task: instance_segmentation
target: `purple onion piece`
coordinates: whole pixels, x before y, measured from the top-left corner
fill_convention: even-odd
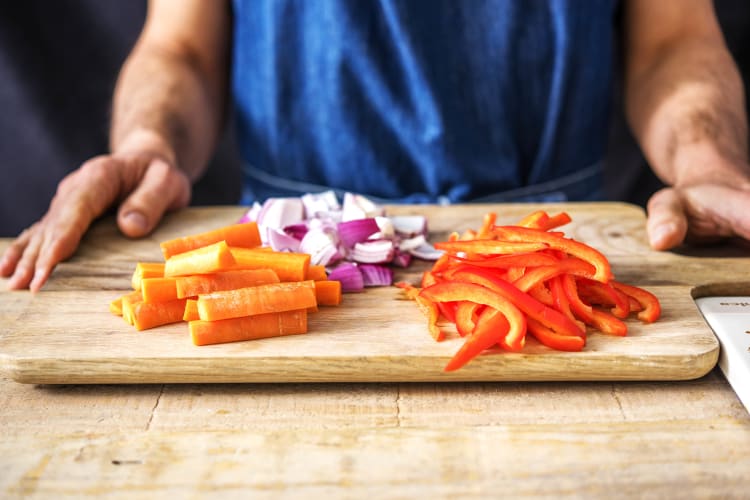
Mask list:
[[[390,219],[396,233],[408,238],[418,235],[427,235],[427,217],[420,215],[397,215],[390,217]]]
[[[391,263],[397,267],[406,268],[409,266],[413,258],[412,253],[406,252],[399,250],[395,250],[393,258]]]
[[[299,252],[300,242],[301,241],[287,234],[280,230],[268,227],[266,234],[266,240],[273,250],[278,251],[282,251]]]
[[[283,228],[288,225],[300,222],[304,219],[304,208],[302,202],[299,198],[290,198],[270,198],[265,201],[257,219],[258,224],[264,226],[279,229]]]
[[[409,251],[420,247],[426,243],[426,239],[422,234],[409,238],[399,240],[397,245],[399,250],[404,251]]]
[[[390,286],[393,282],[393,270],[386,266],[375,264],[362,264],[358,266],[363,278],[364,287],[377,286]]]
[[[311,264],[318,265],[327,265],[341,257],[336,246],[335,236],[321,228],[311,228],[300,242],[299,251],[306,253],[311,255]]]
[[[299,240],[302,240],[308,231],[308,225],[303,222],[288,225],[283,228],[284,233]]]
[[[343,245],[349,248],[353,248],[355,244],[366,241],[369,237],[376,233],[380,230],[379,226],[374,218],[365,218],[350,221],[340,222],[337,226],[337,230],[339,238]]]
[[[370,240],[365,242],[355,244],[349,255],[350,259],[356,262],[363,263],[387,263],[391,261],[395,252],[394,242],[390,240]]]
[[[437,260],[443,253],[443,251],[435,249],[431,244],[426,243],[416,248],[409,251],[413,256],[425,260],[431,260],[429,261]]]
[[[364,279],[362,274],[357,265],[349,262],[343,262],[338,265],[329,271],[328,276],[328,280],[341,281],[342,292],[356,292],[364,290]]]
[[[301,196],[301,200],[304,207],[305,219],[311,219],[332,213],[333,212],[341,212],[341,206],[334,191],[330,190],[317,193],[308,193]]]
[[[384,209],[364,196],[347,192],[344,195],[342,205],[342,221],[346,221],[360,219],[382,215],[383,215]]]

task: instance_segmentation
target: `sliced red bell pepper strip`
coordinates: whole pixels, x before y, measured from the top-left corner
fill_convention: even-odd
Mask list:
[[[474,302],[468,301],[462,301],[457,303],[456,312],[456,327],[459,335],[464,336],[471,334],[475,327],[479,312],[483,306]]]
[[[445,333],[438,327],[437,323],[439,316],[439,310],[436,303],[418,295],[415,300],[419,307],[428,318],[428,329],[432,337],[437,341],[441,341],[445,339]]]
[[[495,276],[490,269],[467,266],[461,266],[451,271],[450,276],[454,280],[481,284],[499,293],[527,315],[536,319],[559,334],[583,336],[584,332],[568,318],[554,309],[545,305],[528,294],[521,291],[510,283]]]
[[[500,240],[518,243],[543,243],[554,249],[563,251],[592,264],[596,269],[593,279],[606,283],[613,278],[609,261],[601,252],[583,243],[565,237],[561,234],[516,226],[495,226],[493,231]]]
[[[516,225],[529,228],[539,229],[543,228],[549,219],[549,216],[547,212],[542,210],[537,210],[527,215],[520,220]]]
[[[513,348],[523,345],[524,338],[526,331],[526,318],[516,306],[508,299],[497,291],[478,284],[465,282],[442,282],[423,289],[419,295],[433,302],[450,302],[467,300],[495,308],[505,316],[510,326],[506,338],[507,345]]]
[[[627,326],[624,322],[607,312],[592,308],[592,324],[603,333],[618,336],[626,336],[627,332]]]
[[[474,236],[477,239],[487,239],[492,237],[492,228],[494,227],[496,220],[496,213],[490,212],[484,215],[482,227],[479,229]]]
[[[555,303],[551,292],[547,284],[543,283],[539,283],[529,289],[526,293],[527,293],[543,304],[550,307],[554,307]]]
[[[613,281],[612,286],[616,289],[621,291],[630,297],[634,298],[644,308],[636,315],[640,320],[647,323],[651,323],[655,321],[660,317],[661,311],[660,303],[655,295],[644,289],[635,286]]]
[[[466,339],[462,346],[445,366],[444,371],[453,371],[462,367],[478,355],[487,349],[503,342],[511,327],[506,317],[501,313],[495,309],[487,308],[481,315],[475,329]]]
[[[502,269],[506,269],[512,267],[522,267],[520,268],[543,266],[554,266],[560,259],[546,253],[536,252],[527,252],[525,253],[509,254],[477,259],[461,257],[453,257],[458,262],[483,267],[488,267]]]
[[[551,217],[547,212],[540,210],[532,213],[522,219],[517,225],[519,226],[547,231],[561,226],[570,223],[572,220],[569,214],[562,212]]]
[[[546,346],[557,350],[568,351],[581,351],[585,345],[585,337],[562,335],[556,333],[533,318],[527,318],[528,329],[529,333],[537,339],[541,343]]]
[[[500,241],[493,239],[476,239],[472,240],[463,240],[443,242],[438,242],[434,244],[434,248],[453,253],[460,252],[464,252],[468,254],[499,255],[534,252],[534,251],[546,249],[548,246],[545,242],[523,241]]]
[[[546,281],[554,277],[564,273],[582,276],[593,276],[594,272],[594,267],[590,264],[582,260],[575,257],[569,257],[558,261],[554,265],[536,267],[526,271],[522,277],[514,281],[513,284],[522,291],[526,292],[531,288],[539,283]]]
[[[549,287],[553,300],[554,304],[558,310],[572,320],[584,333],[586,329],[585,323],[577,318],[576,317],[571,308],[570,302],[564,289],[563,281],[566,276],[557,276],[549,281]]]
[[[624,319],[629,315],[631,310],[629,297],[624,293],[616,289],[612,286],[612,282],[608,283],[603,283],[588,279],[580,279],[579,283],[582,295],[588,298],[591,303],[612,308],[611,311],[617,318]]]
[[[583,322],[596,328],[604,333],[619,336],[625,336],[627,332],[627,325],[622,321],[611,314],[596,309],[589,304],[585,303],[579,296],[575,278],[570,275],[564,275],[562,283],[566,295],[569,301],[571,309]]]
[[[579,295],[576,281],[574,277],[570,275],[563,275],[561,278],[562,286],[571,309],[575,316],[587,324],[593,325],[593,309],[591,305],[583,301]]]

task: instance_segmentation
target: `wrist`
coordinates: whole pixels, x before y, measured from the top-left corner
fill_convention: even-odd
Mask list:
[[[750,189],[750,166],[745,156],[737,154],[730,155],[724,154],[711,144],[702,141],[680,145],[674,152],[672,159],[672,173],[671,178],[666,179],[669,184],[675,187],[685,187],[700,184],[708,184],[727,185],[742,189]]]

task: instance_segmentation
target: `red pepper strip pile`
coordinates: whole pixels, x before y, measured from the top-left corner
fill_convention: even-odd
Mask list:
[[[398,283],[427,315],[429,329],[435,340],[443,340],[444,334],[437,323],[441,319],[454,324],[464,343],[445,367],[446,371],[457,370],[487,349],[496,347],[515,352],[521,351],[525,345],[527,332],[548,348],[565,351],[581,351],[585,346],[588,327],[609,335],[624,336],[627,332],[626,320],[633,312],[644,323],[656,322],[661,312],[659,301],[652,293],[640,288],[615,281],[608,261],[602,253],[584,243],[568,238],[556,229],[572,220],[565,212],[551,216],[543,211],[536,211],[525,217],[516,226],[497,226],[495,213],[485,215],[480,229],[451,234],[448,241],[436,243],[435,247],[445,252],[422,277],[420,288],[406,283]]]

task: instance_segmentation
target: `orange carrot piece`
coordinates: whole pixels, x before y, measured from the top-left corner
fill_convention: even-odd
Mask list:
[[[177,295],[176,278],[168,277],[170,278],[144,278],[141,283],[141,290],[144,302],[165,302],[177,299]]]
[[[301,309],[283,312],[271,313],[212,321],[206,321],[198,320],[189,322],[189,330],[194,345],[206,345],[241,341],[297,334],[307,333],[307,310]]]
[[[185,310],[183,316],[183,321],[191,321],[200,320],[197,305],[197,299],[186,299]]]
[[[234,269],[260,269],[265,268],[274,270],[282,282],[294,282],[306,280],[310,264],[311,255],[303,253],[266,251],[257,249],[250,249],[235,247],[230,247],[231,253],[235,260]]]
[[[121,296],[112,300],[109,304],[109,309],[111,313],[118,316],[122,316],[122,298]]]
[[[198,309],[201,320],[208,321],[298,309],[306,309],[317,305],[314,281],[308,280],[307,281],[275,283],[223,291],[218,291],[198,296]]]
[[[134,323],[134,306],[139,303],[143,302],[142,295],[139,289],[130,293],[123,295],[121,300],[122,310],[122,317],[128,324],[133,325]]]
[[[163,325],[182,321],[184,315],[186,299],[177,299],[172,301],[162,302],[138,302],[132,305],[133,323],[137,330],[140,331]]]
[[[342,300],[342,293],[341,282],[336,280],[326,280],[322,281],[315,281],[315,292],[317,303],[320,305],[339,305]]]
[[[118,297],[110,302],[109,307],[110,311],[114,314],[119,316],[123,316],[123,308],[126,301],[138,301],[142,300],[142,296],[140,290],[136,290],[127,293]]]
[[[226,241],[228,245],[238,247],[253,248],[261,245],[261,239],[257,224],[258,223],[251,222],[236,224],[197,234],[181,237],[165,241],[159,244],[166,261],[173,256],[222,241]]]
[[[254,269],[250,270],[232,270],[219,272],[211,274],[199,274],[187,276],[176,277],[176,297],[179,298],[191,297],[212,292],[279,282],[278,276],[272,269]]]
[[[132,288],[139,291],[141,280],[145,278],[159,277],[163,277],[165,265],[163,262],[137,262],[134,272],[131,279]]]
[[[328,276],[325,269],[325,266],[321,265],[310,265],[307,273],[305,277],[306,280],[323,281],[328,280]]]
[[[208,274],[231,269],[235,262],[230,248],[224,240],[220,242],[188,251],[172,256],[166,261],[164,273],[164,277],[169,277],[182,276],[196,274]]]

